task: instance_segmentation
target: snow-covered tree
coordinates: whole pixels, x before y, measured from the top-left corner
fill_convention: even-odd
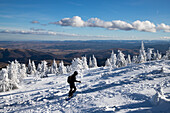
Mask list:
[[[85,56],[83,57],[82,58],[82,65],[84,70],[88,69],[87,60],[86,56]]]
[[[18,72],[21,67],[21,65],[16,59],[14,62],[16,69],[18,69]]]
[[[27,70],[27,74],[35,75],[33,74],[35,74],[37,70],[36,69],[35,62],[33,61],[31,62],[30,58],[29,60]]]
[[[10,90],[10,82],[8,78],[8,74],[7,69],[2,69],[0,73],[1,78],[0,81],[0,92],[3,91],[4,92]]]
[[[31,74],[35,74],[36,72],[36,67],[34,61],[32,61],[32,62],[31,66],[32,64],[31,69]]]
[[[156,60],[157,58],[157,53],[155,51],[153,54],[153,60]]]
[[[91,56],[89,59],[89,68],[92,68],[93,67],[92,62]]]
[[[79,70],[84,70],[88,69],[87,60],[87,58],[85,57],[80,58],[82,59],[78,58],[74,58],[72,61],[72,65],[71,63],[70,69],[69,68],[68,66],[69,71],[70,70],[70,72],[76,71]]]
[[[83,64],[82,60],[79,59],[81,58],[75,58],[72,60],[71,71],[73,71],[82,70],[83,68]]]
[[[27,74],[31,74],[32,70],[32,64],[30,58],[28,63],[27,70]]]
[[[42,67],[40,63],[39,63],[37,67],[37,71],[40,72],[41,72],[42,69],[40,68]]]
[[[20,80],[21,76],[20,72],[21,68],[21,64],[16,60],[14,62],[14,67],[16,71],[17,79]]]
[[[92,56],[92,60],[90,56],[89,61],[89,68],[99,67],[97,65],[97,61],[94,55]]]
[[[47,73],[48,75],[48,70],[47,63],[45,60],[41,61],[41,70],[40,71],[42,79],[43,77],[47,77],[48,76]]]
[[[146,53],[147,59],[147,61],[151,61],[152,57],[152,51],[155,49],[151,48],[148,48],[147,51],[147,55]]]
[[[112,66],[110,62],[110,59],[107,59],[105,63],[105,67],[111,67]]]
[[[16,69],[15,64],[12,60],[11,65],[10,63],[7,67],[8,73],[8,78],[11,79],[17,79],[17,77],[18,69]]]
[[[144,44],[142,40],[141,49],[141,51],[144,57],[144,58],[146,62],[146,53],[144,48]]]
[[[160,60],[162,58],[162,54],[158,52],[160,51],[157,50],[156,56],[156,60]]]
[[[70,73],[72,71],[71,66],[67,65],[66,67],[67,73]]]
[[[18,66],[17,65],[19,64],[14,64],[16,63],[12,61],[11,64],[10,63],[7,67],[8,75],[9,80],[10,78],[11,84],[11,89],[15,89],[19,87],[19,83],[20,81],[19,80],[20,76]]]
[[[124,57],[125,56],[119,49],[118,52],[116,64],[118,67],[122,67],[127,65],[126,61]]]
[[[64,64],[62,60],[59,64],[58,70],[59,74],[66,74],[67,73],[66,66],[65,68]]]
[[[166,51],[166,54],[163,59],[170,60],[170,48],[169,46],[169,50]]]
[[[93,57],[92,62],[92,67],[94,68],[99,67],[97,65],[97,61],[94,55],[93,55],[92,59]]]
[[[158,60],[162,59],[162,55],[163,54],[159,53],[158,49],[156,53],[155,51],[153,54],[153,60]],[[166,56],[166,55],[165,54],[165,56]],[[163,59],[164,59],[164,58],[163,57]],[[165,57],[165,59],[166,59],[166,58]]]
[[[52,71],[52,67],[51,66],[47,68],[47,73],[46,71],[47,75],[49,74],[53,74]]]
[[[57,64],[55,60],[53,60],[53,63],[51,67],[50,73],[53,74],[57,74],[58,72],[58,68]]]
[[[133,56],[132,61],[132,63],[138,63],[138,58],[135,54],[135,56]]]
[[[112,66],[112,67],[116,67],[116,62],[117,58],[116,57],[116,53],[115,55],[113,49],[111,55],[110,59],[109,59]]]
[[[141,47],[141,48],[139,52],[140,52],[139,55],[138,59],[138,63],[142,63],[146,61],[146,53],[144,48],[144,44],[142,40]]]
[[[129,54],[128,55],[128,56],[126,60],[127,64],[131,64],[131,58]]]
[[[144,63],[145,62],[145,58],[142,51],[141,49],[138,57],[138,63]]]
[[[21,78],[22,79],[26,77],[27,77],[26,71],[26,67],[25,64],[21,64],[20,72]]]

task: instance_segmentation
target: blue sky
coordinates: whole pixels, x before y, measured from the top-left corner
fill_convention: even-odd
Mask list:
[[[14,40],[169,40],[170,38],[170,0],[47,0],[0,0],[0,41],[4,40],[9,41]]]

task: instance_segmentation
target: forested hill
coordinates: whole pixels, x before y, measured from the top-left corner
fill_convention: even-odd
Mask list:
[[[47,60],[51,59],[55,59],[57,57],[51,53],[49,53],[38,51],[31,49],[12,49],[0,48],[0,62],[5,63],[9,63],[7,62],[12,61],[16,59],[22,63],[27,63],[28,61],[28,59],[32,59],[36,61]]]

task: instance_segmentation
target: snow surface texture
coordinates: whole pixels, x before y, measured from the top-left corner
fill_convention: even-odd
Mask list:
[[[162,60],[160,61],[156,61],[139,64],[130,64],[125,67],[117,68],[113,69],[108,67],[100,67],[92,68],[83,72],[77,76],[77,80],[81,80],[82,83],[76,83],[77,89],[74,97],[68,101],[65,100],[68,94],[69,89],[69,85],[67,82],[67,78],[70,74],[66,74],[58,76],[52,74],[45,78],[38,79],[34,76],[30,76],[25,78],[21,88],[14,90],[0,93],[0,112],[21,112],[25,113],[30,112],[39,112],[70,113],[85,113],[94,112],[98,113],[103,112],[129,113],[136,113],[134,112],[143,113],[170,113],[170,60]]]

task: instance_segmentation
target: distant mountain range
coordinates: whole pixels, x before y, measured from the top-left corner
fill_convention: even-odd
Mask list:
[[[9,62],[15,60],[16,58],[19,62],[27,64],[29,59],[34,60],[37,65],[41,60],[46,60],[49,62],[49,66],[51,64],[53,59],[57,60],[58,63],[62,60],[64,61],[65,65],[70,64],[73,58],[85,56],[88,58],[94,54],[97,59],[98,65],[100,66],[104,65],[105,62],[108,57],[109,59],[112,49],[116,54],[118,49],[119,49],[126,55],[125,58],[129,53],[132,57],[134,55],[138,55],[141,44],[141,41],[52,41],[45,42],[41,41],[35,41],[31,42],[0,42],[0,68],[5,67]],[[170,43],[169,41],[144,41],[145,49],[146,51],[148,47],[149,48],[155,48],[155,50],[159,49],[158,50],[165,54],[165,51],[169,49]]]
[[[23,63],[27,63],[29,58],[30,59],[37,61],[35,62],[38,62],[42,60],[48,60],[55,59],[56,56],[50,53],[47,53],[43,52],[30,49],[12,49],[0,48],[0,62],[2,63],[1,66],[1,67],[6,65],[3,64],[10,62],[8,61],[12,61],[16,59],[20,62]]]
[[[86,56],[88,58],[94,54],[96,56],[98,63],[99,66],[104,65],[106,58],[110,57],[110,56],[112,49],[104,50],[90,50],[83,52],[85,51],[78,51],[71,53],[68,52],[68,53],[63,52],[62,54],[61,51],[59,55],[50,53],[51,52],[45,52],[29,49],[14,49],[0,48],[0,68],[5,67],[10,61],[14,61],[16,58],[19,62],[27,64],[29,59],[34,60],[36,64],[43,60],[47,60],[49,62],[49,66],[51,64],[53,59],[57,60],[57,62],[61,62],[59,61],[63,60],[65,64],[70,64],[72,59],[77,57]],[[131,50],[125,49],[120,49],[125,52],[123,53],[137,54],[136,52]]]

